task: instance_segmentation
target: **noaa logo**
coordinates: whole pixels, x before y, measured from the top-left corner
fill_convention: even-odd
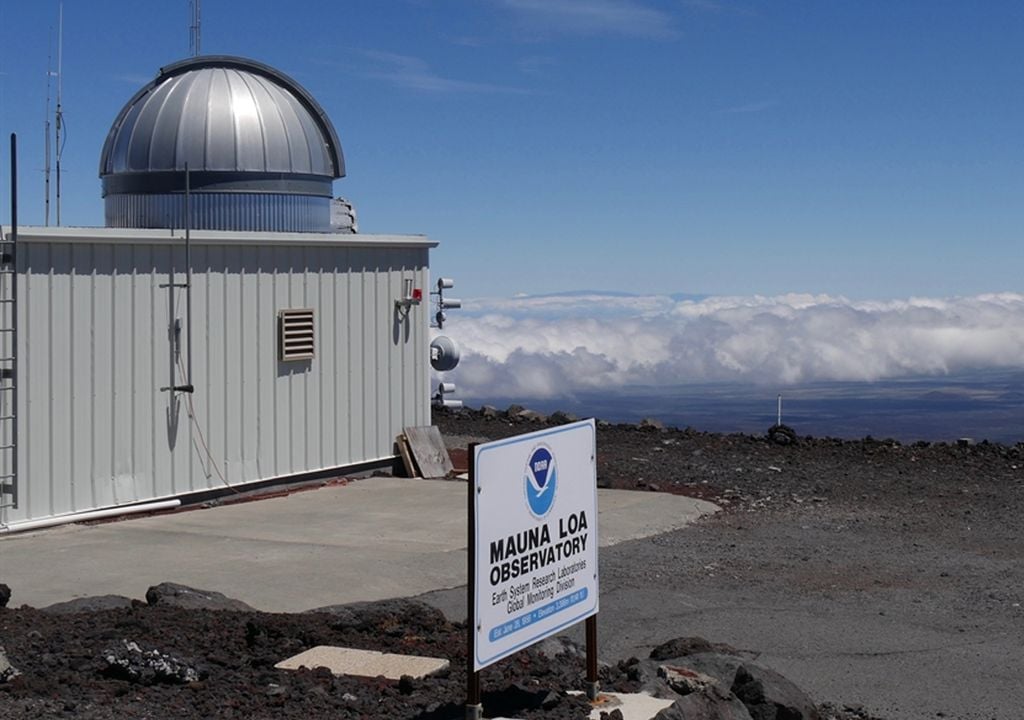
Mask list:
[[[530,511],[536,518],[542,518],[550,512],[556,492],[557,482],[557,470],[554,457],[549,448],[543,445],[538,445],[531,454],[524,475],[525,494]]]

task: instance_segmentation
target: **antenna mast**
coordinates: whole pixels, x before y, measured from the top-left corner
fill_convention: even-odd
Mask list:
[[[201,53],[200,46],[201,37],[200,28],[201,4],[200,0],[190,0],[191,20],[189,28],[190,32],[189,46],[190,52],[193,57],[197,56]]]
[[[44,180],[45,190],[45,226],[49,226],[50,214],[50,203],[51,193],[50,188],[51,166],[51,127],[50,116],[52,79],[53,75],[52,64],[52,25],[51,27],[50,52],[48,52],[47,77],[47,88],[46,109],[44,126],[45,144]]]
[[[51,126],[49,118],[50,110],[49,73],[48,71],[48,84],[46,108],[46,119],[44,124],[45,146],[44,178],[45,194],[45,221],[44,225],[48,227],[50,219],[50,202],[51,194],[50,190],[51,160],[51,143],[50,130]]]
[[[63,27],[63,2],[59,2],[59,11],[57,89],[57,100],[55,118],[56,171],[56,225],[61,226],[61,164],[63,148],[62,139],[63,120],[62,103],[62,49]],[[49,195],[47,193],[47,205]]]

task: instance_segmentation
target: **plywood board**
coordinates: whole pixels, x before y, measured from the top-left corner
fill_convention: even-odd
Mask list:
[[[411,452],[423,478],[446,478],[453,471],[453,467],[439,430],[436,426],[427,426],[423,427],[408,427],[403,430],[408,440]]]
[[[419,471],[412,456],[409,443],[407,437],[403,434],[396,437],[396,442],[403,464],[407,477],[413,478],[419,476]]]

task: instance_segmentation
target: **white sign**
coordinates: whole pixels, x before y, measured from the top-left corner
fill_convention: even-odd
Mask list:
[[[596,429],[593,419],[476,446],[474,455],[475,531],[475,617],[474,670],[479,670],[598,612],[598,546],[596,475]]]

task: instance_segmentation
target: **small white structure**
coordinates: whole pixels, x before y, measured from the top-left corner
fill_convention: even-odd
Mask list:
[[[0,396],[0,414],[13,419],[0,427],[0,442],[10,444],[16,422],[16,446],[0,454],[0,475],[14,475],[0,496],[0,529],[16,529],[20,523],[315,472],[391,463],[402,427],[430,424],[428,318],[417,297],[428,284],[429,250],[437,244],[423,237],[331,232],[331,182],[345,173],[340,146],[326,115],[297,84],[266,66],[237,58],[206,57],[171,65],[127,104],[112,128],[101,160],[108,228],[25,228],[3,228],[4,241],[17,240],[13,275],[17,313],[0,317],[3,324],[16,323],[17,332],[0,335],[0,355],[16,359],[17,373],[3,373],[0,382],[18,388]]]

